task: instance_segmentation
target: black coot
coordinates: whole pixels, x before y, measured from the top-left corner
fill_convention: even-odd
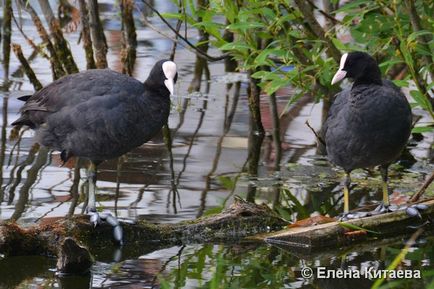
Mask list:
[[[383,212],[389,206],[388,183],[388,166],[398,158],[406,145],[411,132],[412,122],[411,108],[406,98],[399,88],[390,81],[382,80],[379,67],[374,59],[365,52],[352,52],[342,55],[339,69],[333,77],[332,85],[345,78],[350,78],[354,80],[352,87],[337,94],[322,129],[322,136],[325,141],[328,158],[331,162],[345,170],[346,176],[344,187],[344,216],[348,216],[349,208],[349,199],[350,173],[353,169],[380,166],[383,182],[383,203],[378,209]]]
[[[154,65],[147,80],[143,83],[131,77],[109,70],[90,70],[67,76],[55,81],[34,94],[21,98],[25,103],[21,109],[21,117],[11,125],[26,125],[36,130],[36,140],[41,144],[47,147],[61,152],[61,157],[64,162],[73,156],[89,159],[91,163],[89,169],[90,185],[87,212],[96,212],[95,199],[96,166],[104,160],[118,157],[151,139],[162,127],[167,121],[170,109],[170,95],[173,94],[174,84],[177,79],[176,63],[168,60],[161,60]],[[94,214],[93,221],[97,221],[98,215]]]

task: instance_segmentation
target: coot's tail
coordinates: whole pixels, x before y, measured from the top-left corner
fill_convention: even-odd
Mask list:
[[[24,126],[22,125],[28,126],[33,129],[37,126],[30,120],[26,114],[22,114],[22,115],[10,125],[15,126]],[[33,95],[25,95],[23,96],[16,98],[21,101],[25,102]]]

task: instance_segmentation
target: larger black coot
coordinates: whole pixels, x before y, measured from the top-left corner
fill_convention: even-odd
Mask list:
[[[328,158],[333,163],[343,168],[347,174],[344,186],[344,216],[348,215],[349,209],[349,196],[350,174],[353,169],[380,166],[383,183],[383,203],[381,209],[389,207],[388,182],[388,166],[398,158],[406,145],[411,132],[412,122],[411,108],[406,98],[397,86],[387,80],[382,80],[379,67],[374,59],[365,52],[353,52],[342,55],[339,69],[333,77],[332,85],[345,78],[350,78],[354,80],[352,87],[337,94],[322,129],[322,136],[325,141]]]
[[[88,159],[92,162],[89,168],[90,184],[87,211],[95,212],[95,196],[96,166],[104,160],[118,157],[151,139],[167,121],[170,109],[170,95],[173,94],[174,84],[177,79],[176,63],[168,60],[161,60],[154,65],[147,80],[143,83],[131,77],[109,70],[90,70],[67,76],[55,81],[29,97],[21,98],[26,101],[21,110],[21,117],[11,125],[26,125],[36,130],[36,138],[39,143],[49,148],[60,151],[62,160],[66,162],[68,158],[75,156]]]

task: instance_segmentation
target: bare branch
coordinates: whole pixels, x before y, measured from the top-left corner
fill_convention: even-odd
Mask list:
[[[187,39],[180,34],[175,28],[171,26],[169,22],[151,5],[147,2],[147,1],[143,0],[141,1],[154,12],[167,26],[171,31],[175,33],[177,37],[184,41],[187,45],[196,51],[197,55],[209,61],[217,61],[225,59],[229,57],[230,55],[226,53],[216,57],[215,56],[211,56],[206,53],[203,52]]]

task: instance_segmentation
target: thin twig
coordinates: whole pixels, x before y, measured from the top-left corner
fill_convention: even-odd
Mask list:
[[[311,130],[319,142],[325,146],[326,145],[325,142],[319,134],[318,136],[318,134],[310,124],[309,121],[307,121],[304,123],[308,126],[309,130],[310,128]]]
[[[310,0],[307,0],[308,3],[321,14],[325,17],[331,20],[335,25],[338,24],[344,24],[341,21],[335,18],[321,9],[315,4]]]
[[[425,192],[426,190],[429,186],[434,180],[434,170],[428,179],[427,179],[417,193],[416,193],[410,198],[410,202],[417,202],[420,198]]]
[[[226,53],[221,55],[222,56],[212,56],[205,53],[199,49],[192,43],[187,39],[180,34],[175,28],[171,26],[169,22],[151,5],[146,1],[142,0],[142,2],[158,16],[167,26],[171,31],[175,33],[177,37],[184,41],[190,47],[195,50],[198,55],[199,56],[209,61],[217,61],[225,59],[229,57],[230,55]]]

